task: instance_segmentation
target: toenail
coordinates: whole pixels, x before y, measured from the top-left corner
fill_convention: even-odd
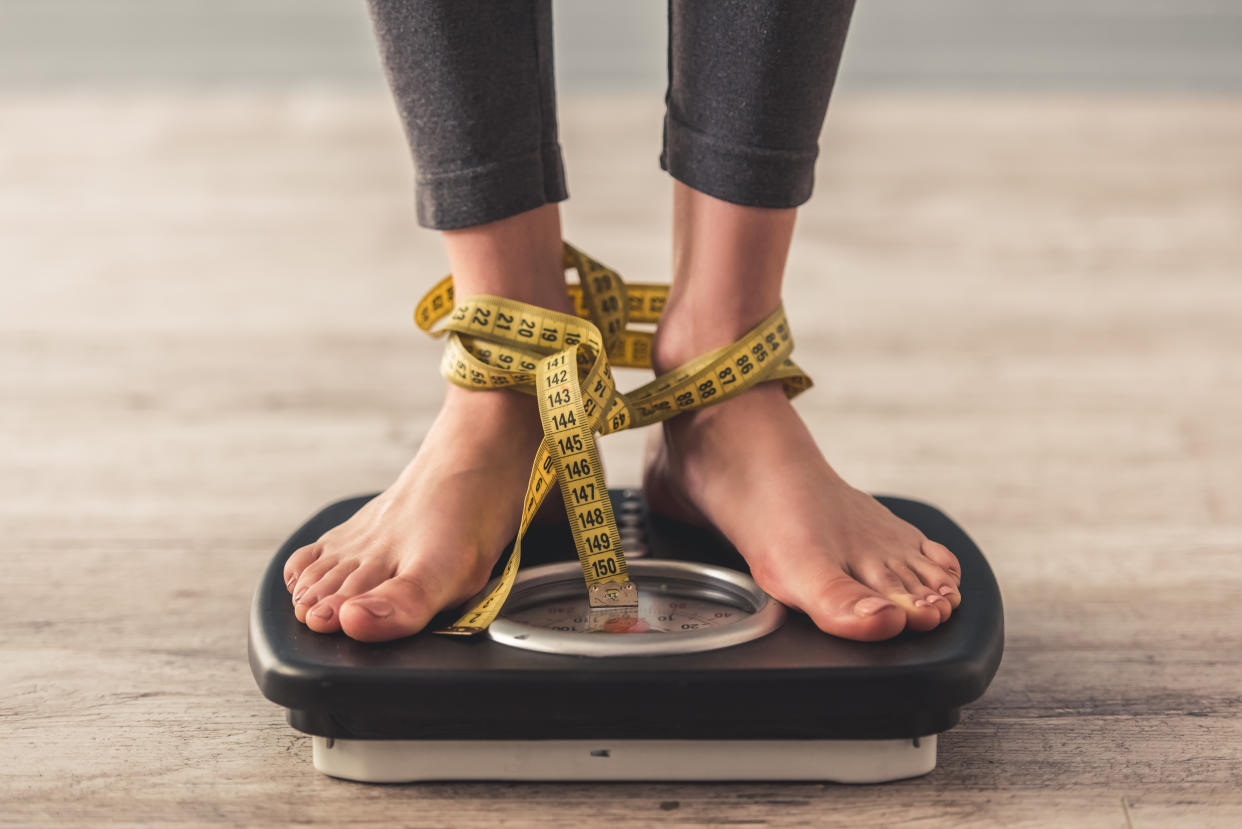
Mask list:
[[[297,580],[297,574],[291,574],[285,581],[287,587],[291,592]]]
[[[859,615],[866,616],[873,615],[883,610],[896,607],[895,603],[876,597],[869,597],[861,600],[854,605],[854,612]]]
[[[378,599],[354,599],[351,604],[362,609],[376,618],[382,619],[391,615],[393,611],[392,607],[388,602]]]
[[[331,618],[333,614],[333,608],[329,605],[318,605],[310,611],[308,615],[319,619],[326,620]]]
[[[946,585],[939,588],[939,593],[943,596],[947,596],[955,592],[955,590],[952,586]]]
[[[919,599],[914,602],[915,606],[920,607],[929,607],[933,604],[926,599]]]
[[[301,598],[305,595],[309,588],[308,586],[302,588],[293,594],[293,601],[296,603],[300,602]]]

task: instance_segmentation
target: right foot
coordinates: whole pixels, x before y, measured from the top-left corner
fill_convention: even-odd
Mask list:
[[[533,399],[515,391],[472,391],[449,385],[444,406],[416,454],[394,483],[342,524],[325,533],[319,540],[296,551],[285,565],[284,576],[293,600],[296,617],[314,631],[328,633],[340,631],[360,641],[386,641],[418,633],[437,612],[464,602],[484,586],[499,555],[516,533],[531,465],[543,434]],[[548,499],[560,499],[554,490]]]
[[[440,611],[461,603],[483,588],[496,561],[517,530],[531,466],[543,435],[536,404],[530,396],[511,390],[473,391],[450,385],[441,411],[416,454],[394,483],[349,519],[291,555],[283,571],[297,617],[315,632],[342,632],[361,641],[385,641],[416,634]],[[443,232],[457,297],[491,293],[567,314],[574,310],[565,289],[562,241],[558,206],[550,203],[494,222]],[[555,510],[561,497],[557,490],[548,493],[549,508]]]

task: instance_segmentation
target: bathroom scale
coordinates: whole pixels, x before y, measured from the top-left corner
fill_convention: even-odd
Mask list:
[[[522,569],[505,609],[486,634],[467,639],[424,633],[390,643],[365,643],[312,632],[296,620],[282,576],[287,557],[348,518],[373,496],[349,498],[323,508],[286,541],[268,566],[255,594],[249,624],[249,661],[259,688],[266,697],[286,709],[291,727],[311,736],[313,767],[333,777],[370,782],[446,780],[792,780],[880,782],[928,774],[937,764],[937,735],[957,724],[961,707],[982,695],[999,666],[1004,645],[1001,592],[984,557],[965,532],[937,508],[919,501],[878,495],[886,507],[956,553],[962,568],[962,605],[935,630],[868,644],[825,635],[804,614],[781,607],[754,584],[740,555],[717,532],[652,514],[637,489],[610,492],[639,604],[637,610],[591,612],[568,524],[534,525],[524,539]],[[433,620],[427,631],[453,621],[450,611]]]

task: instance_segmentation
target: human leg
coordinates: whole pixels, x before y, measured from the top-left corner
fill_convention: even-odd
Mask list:
[[[573,309],[565,291],[558,201],[565,197],[552,100],[551,33],[548,1],[494,4],[446,0],[403,2],[373,1],[372,12],[390,80],[415,158],[419,222],[442,233],[459,297],[486,292],[564,312]],[[297,618],[319,633],[341,631],[363,641],[391,640],[417,632],[440,610],[459,603],[481,588],[500,553],[515,533],[531,462],[543,432],[529,397],[507,390],[474,392],[449,385],[442,408],[417,453],[392,485],[343,524],[291,555],[284,572]]]
[[[550,0],[368,0],[384,67],[415,162],[418,223],[440,231],[480,225],[567,198],[556,113]]]
[[[850,3],[767,4],[674,0],[670,9],[670,81],[665,150],[660,163],[674,176],[674,281],[654,347],[655,370],[664,371],[738,338],[779,304],[784,267],[799,205],[810,196],[818,137],[849,19]],[[667,421],[653,444],[644,481],[648,497],[658,509],[711,521],[740,549],[760,585],[782,601],[807,612],[823,630],[849,639],[888,639],[905,628],[927,630],[944,621],[959,602],[960,570],[952,554],[836,475],[778,385],[770,382],[728,402]],[[732,70],[720,64],[726,54]]]

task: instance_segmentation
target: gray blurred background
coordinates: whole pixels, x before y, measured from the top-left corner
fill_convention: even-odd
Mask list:
[[[939,0],[859,2],[841,76],[841,88],[988,89],[1231,91],[1242,89],[1242,4],[1234,0]],[[244,86],[260,88],[317,85],[369,88],[383,84],[363,4],[357,0],[5,0],[0,6],[0,84],[10,87],[106,85],[131,87]],[[666,4],[657,1],[563,0],[555,5],[558,71],[562,91],[664,89]]]

